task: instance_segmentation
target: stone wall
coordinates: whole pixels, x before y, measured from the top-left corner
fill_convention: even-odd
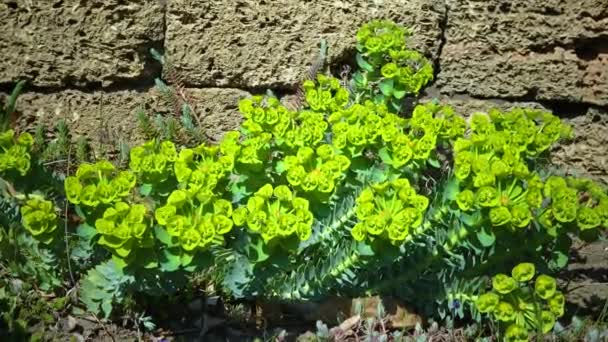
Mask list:
[[[239,98],[270,88],[281,95],[290,93],[306,73],[309,65],[316,57],[320,40],[327,39],[329,47],[329,64],[335,72],[353,56],[356,28],[371,18],[390,18],[411,28],[414,34],[409,44],[423,52],[436,63],[436,79],[425,95],[451,103],[464,114],[494,106],[507,107],[515,105],[543,106],[570,120],[576,126],[577,138],[573,144],[560,148],[555,160],[569,168],[580,169],[608,181],[608,11],[608,0],[322,0],[310,1],[288,0],[0,0],[0,51],[4,52],[0,66],[0,92],[7,93],[18,79],[28,80],[28,92],[18,103],[23,120],[53,122],[60,118],[66,118],[77,134],[91,135],[101,125],[133,135],[135,131],[135,111],[140,107],[149,111],[166,106],[153,87],[155,78],[164,72],[148,53],[150,48],[162,49],[196,100],[197,111],[205,114],[204,124],[216,135],[237,125],[239,121],[236,105]]]

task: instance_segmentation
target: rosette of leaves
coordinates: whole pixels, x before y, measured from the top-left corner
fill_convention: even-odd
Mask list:
[[[271,184],[266,184],[257,191],[248,199],[247,204],[236,209],[233,214],[233,219],[236,226],[246,227],[252,232],[259,235],[270,248],[279,247],[288,250],[292,249],[294,243],[297,247],[297,242],[307,240],[311,234],[314,216],[309,209],[309,201],[303,198],[295,196],[291,190],[285,185],[280,185],[274,188]]]
[[[344,155],[337,154],[333,146],[328,144],[322,144],[317,147],[315,151],[312,147],[300,147],[297,151],[296,155],[289,155],[284,158],[281,166],[286,172],[286,177],[289,184],[296,189],[300,189],[305,192],[314,194],[320,199],[328,199],[335,189],[338,182],[342,180],[350,165],[350,160]]]
[[[170,194],[165,205],[156,209],[155,214],[156,222],[166,230],[156,234],[168,248],[163,252],[166,259],[165,268],[175,269],[180,266],[188,267],[198,252],[207,250],[213,245],[224,245],[224,236],[232,230],[233,226],[232,216],[233,212],[232,204],[228,201],[217,197],[210,192],[205,196],[200,192],[195,193],[187,190],[177,189]]]
[[[536,331],[544,334],[552,330],[557,318],[562,317],[564,313],[565,297],[557,288],[557,284],[554,278],[544,274],[538,275],[534,281],[536,270],[533,263],[520,263],[512,269],[511,276],[502,273],[495,275],[492,279],[492,291],[481,294],[474,303],[478,311],[504,323],[506,327],[504,334],[506,341],[528,341],[530,332]]]
[[[67,199],[71,203],[92,211],[97,208],[103,209],[111,206],[115,203],[123,200],[130,196],[137,180],[135,174],[129,171],[117,171],[112,163],[106,160],[102,160],[93,164],[89,163],[83,163],[78,168],[75,176],[67,176],[64,182],[64,187]]]
[[[375,184],[363,190],[357,199],[355,209],[358,222],[351,230],[351,234],[355,240],[360,241],[368,239],[372,242],[377,239],[387,240],[396,246],[411,240],[413,235],[421,232],[421,228],[429,201],[427,197],[418,194],[405,177],[391,181]]]
[[[55,212],[55,207],[53,202],[46,200],[40,196],[32,195],[20,209],[22,219],[21,220],[24,228],[37,240],[47,245],[52,243],[54,239],[57,226],[57,215]]]
[[[373,20],[361,26],[357,33],[357,51],[356,58],[359,69],[354,75],[353,84],[358,98],[372,99],[377,103],[385,103],[392,112],[401,112],[404,97],[418,94],[422,87],[433,79],[433,69],[430,61],[417,51],[407,49],[405,39],[411,34],[406,29],[389,20]]]
[[[159,143],[155,140],[151,140],[143,144],[135,147],[130,150],[130,154],[129,169],[138,176],[139,180],[145,184],[149,184],[160,183],[164,181],[171,175],[174,163],[178,156],[175,145],[170,141],[164,141]]]
[[[13,129],[10,129],[0,133],[0,174],[11,171],[16,171],[21,176],[25,176],[29,171],[31,164],[30,150],[34,141],[33,137],[27,132],[21,134],[16,138]]]
[[[608,195],[605,189],[600,185],[589,179],[568,177],[551,176],[545,181],[543,193],[546,197],[545,202],[547,205],[540,214],[539,221],[547,230],[553,234],[557,231],[563,230],[568,228],[577,230],[583,233],[589,233],[601,227],[605,228],[608,227]]]
[[[111,251],[114,259],[117,264],[121,266],[127,265],[134,261],[138,251],[142,249],[150,248],[154,246],[154,237],[152,234],[150,218],[146,218],[146,207],[141,204],[130,204],[123,202],[116,202],[113,206],[108,208],[104,211],[103,216],[95,221],[95,227],[100,237],[97,243]]]

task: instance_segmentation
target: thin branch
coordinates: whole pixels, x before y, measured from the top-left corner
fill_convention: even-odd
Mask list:
[[[57,160],[44,163],[43,162],[43,166],[48,166],[56,164],[68,162],[69,164],[69,159],[64,159],[60,160]],[[71,146],[70,147],[71,149]]]
[[[69,242],[68,231],[68,202],[66,198],[64,206],[64,236],[66,249],[66,253],[68,269],[72,287],[76,284],[71,265],[70,256]],[[70,175],[71,158],[71,154],[72,146],[73,145],[69,144],[67,159],[67,168],[66,175]]]

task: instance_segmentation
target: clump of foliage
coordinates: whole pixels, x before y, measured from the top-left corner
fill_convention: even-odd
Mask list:
[[[267,297],[279,301],[319,299],[331,295],[391,294],[411,300],[424,313],[443,317],[452,316],[480,318],[480,312],[496,314],[514,324],[504,334],[515,338],[538,326],[543,332],[560,314],[548,278],[566,265],[573,235],[589,240],[597,239],[608,224],[607,191],[592,180],[550,174],[545,161],[553,145],[571,136],[571,129],[549,112],[527,109],[475,113],[468,122],[449,107],[436,102],[418,103],[410,113],[403,105],[406,99],[412,100],[433,77],[432,65],[419,53],[406,48],[407,30],[389,21],[371,21],[357,32],[357,70],[348,89],[332,76],[320,75],[303,83],[305,104],[295,110],[287,109],[275,96],[253,96],[238,103],[244,119],[240,129],[226,133],[220,141],[212,144],[203,139],[185,94],[162,84],[184,126],[179,129],[167,123],[162,130],[154,129],[147,117],[140,115],[143,130],[151,130],[151,140],[131,149],[123,169],[104,159],[82,164],[55,189],[35,198],[32,191],[11,197],[11,206],[22,208],[10,226],[56,254],[62,242],[75,241],[75,249],[58,264],[78,262],[80,299],[89,311],[111,317],[116,304],[135,293],[158,295],[178,292],[188,274],[213,268],[214,285],[219,292],[237,298]],[[528,297],[549,300],[539,314],[544,325],[534,325],[507,310],[507,306],[541,303]],[[16,139],[9,130],[1,145],[5,152],[16,146],[28,153],[28,138]],[[498,272],[508,273],[515,264],[513,279],[503,274],[494,276],[495,292],[483,294],[487,281]],[[67,200],[76,219],[59,216],[56,211]],[[535,292],[526,287],[538,268],[544,274],[537,277]],[[23,162],[15,177],[30,174]]]
[[[502,273],[495,275],[492,279],[492,285],[493,291],[482,294],[478,297],[475,303],[476,307],[481,313],[493,315],[494,319],[504,323],[506,327],[503,334],[506,341],[529,341],[529,331],[536,331],[542,334],[550,332],[556,323],[556,319],[564,315],[565,298],[562,292],[557,290],[557,283],[554,277],[543,274],[537,276],[532,288],[531,284],[536,272],[534,264],[528,263],[520,263],[512,269],[511,276]]]

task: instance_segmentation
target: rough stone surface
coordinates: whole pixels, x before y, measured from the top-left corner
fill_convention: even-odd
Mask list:
[[[573,102],[583,102],[603,106],[608,105],[608,0],[585,0],[579,1],[557,0],[540,1],[518,0],[511,1],[497,0],[448,0],[448,18],[444,45],[440,59],[441,71],[438,77],[438,83],[443,93],[466,93],[474,96],[504,98],[523,98],[531,100],[561,100]]]
[[[375,18],[389,18],[413,28],[413,35],[410,45],[435,59],[439,51],[441,36],[440,24],[444,17],[445,9],[443,2],[435,0],[394,0],[390,1],[374,0],[343,1],[339,0],[301,1],[283,0],[269,1],[247,0],[221,1],[174,0],[169,2],[167,17],[166,48],[168,58],[184,77],[187,84],[201,86],[226,86],[242,88],[256,88],[260,87],[287,88],[292,87],[304,77],[310,65],[318,56],[318,44],[323,37],[328,42],[330,63],[342,60],[354,51],[356,29],[365,21]]]
[[[110,139],[122,137],[133,143],[143,142],[143,138],[137,126],[136,112],[141,108],[151,115],[157,113],[164,115],[171,115],[172,111],[171,106],[158,91],[152,90],[144,92],[128,91],[87,93],[74,90],[69,90],[50,94],[30,93],[23,94],[18,101],[18,106],[20,114],[20,122],[30,128],[39,122],[52,125],[60,119],[65,119],[74,137],[84,135],[94,142],[101,140],[104,130],[110,132]],[[201,115],[202,125],[211,137],[218,138],[226,131],[237,128],[241,119],[238,109],[238,100],[250,94],[239,89],[187,89],[196,109],[196,113]]]
[[[164,15],[162,3],[158,1],[134,0],[129,1],[111,0],[64,1],[54,0],[35,1],[29,0],[0,0],[0,49],[3,53],[0,69],[0,83],[12,83],[19,79],[28,79],[31,85],[42,87],[69,87],[108,86],[119,81],[148,79],[152,81],[151,73],[158,72],[158,67],[151,63],[149,48],[161,46],[164,38]]]
[[[608,186],[608,112],[594,109],[590,109],[586,115],[578,116],[567,120],[574,128],[575,134],[575,138],[573,142],[569,144],[563,144],[557,147],[553,154],[552,162],[558,166],[573,174],[587,174],[599,178]]]

